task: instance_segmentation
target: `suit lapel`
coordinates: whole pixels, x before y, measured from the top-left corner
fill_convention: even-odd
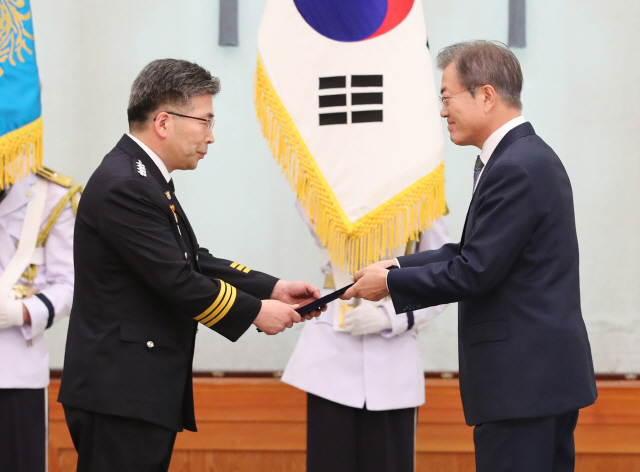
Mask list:
[[[499,143],[489,159],[477,184],[470,203],[463,228],[461,240],[459,247],[461,249],[465,240],[466,230],[470,212],[474,202],[476,194],[480,193],[480,186],[486,175],[490,172],[491,168],[499,159],[503,154],[506,149],[518,139],[525,136],[535,135],[535,132],[532,126],[528,121],[522,124],[517,126],[508,132]]]

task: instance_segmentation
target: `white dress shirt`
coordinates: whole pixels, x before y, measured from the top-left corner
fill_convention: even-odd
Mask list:
[[[504,124],[493,133],[489,137],[485,142],[481,150],[480,159],[484,165],[484,166],[479,175],[474,186],[474,191],[491,156],[497,146],[507,133],[516,127],[528,121],[521,115]]]

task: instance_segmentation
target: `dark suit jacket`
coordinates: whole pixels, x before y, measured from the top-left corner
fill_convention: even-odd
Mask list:
[[[74,244],[75,270],[75,291],[69,326],[59,401],[66,405],[95,412],[142,419],[178,431],[185,429],[195,430],[191,371],[197,320],[234,342],[248,329],[261,308],[261,300],[269,297],[277,279],[226,260],[214,258],[206,249],[200,248],[190,225],[174,193],[172,183],[167,183],[153,161],[132,139],[125,135],[92,175],[81,199],[76,222]]]
[[[512,129],[498,145],[486,166],[472,198],[460,244],[446,244],[440,250],[423,252],[399,258],[401,269],[389,272],[387,282],[397,313],[445,303],[459,302],[459,356],[460,386],[466,421],[470,425],[505,419],[550,416],[591,405],[597,397],[590,347],[581,312],[580,299],[578,250],[571,185],[564,167],[555,153],[537,136],[529,122]]]

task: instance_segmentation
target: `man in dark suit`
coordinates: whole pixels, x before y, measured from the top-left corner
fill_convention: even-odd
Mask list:
[[[444,245],[441,249],[378,262],[355,274],[356,284],[344,295],[376,300],[390,294],[397,313],[446,303],[459,302],[459,353],[460,387],[466,422],[474,426],[477,471],[488,472],[573,472],[575,460],[573,436],[579,409],[592,404],[597,396],[590,347],[580,308],[578,253],[572,192],[567,174],[557,155],[535,133],[533,128],[521,115],[522,72],[515,56],[506,46],[484,40],[449,46],[438,54],[438,65],[442,70],[442,117],[447,119],[451,140],[459,146],[472,145],[482,149],[475,166],[474,191],[460,243]],[[399,269],[387,270],[394,263]]]
[[[167,471],[177,431],[196,430],[192,388],[192,362],[198,322],[234,342],[253,324],[267,334],[275,334],[302,320],[291,305],[319,298],[319,289],[305,282],[285,282],[231,261],[216,258],[200,246],[175,193],[170,174],[175,169],[195,169],[214,139],[212,97],[219,92],[219,81],[200,66],[184,61],[166,59],[152,62],[144,68],[133,84],[128,111],[130,131],[104,159],[88,182],[78,211],[74,243],[76,285],[70,321],[59,401],[63,404],[69,429],[79,456],[78,471]]]

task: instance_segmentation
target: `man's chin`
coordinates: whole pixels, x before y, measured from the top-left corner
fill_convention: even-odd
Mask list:
[[[452,133],[451,132],[450,137],[451,142],[458,146],[465,146],[470,144],[463,139],[463,138],[458,135]]]

